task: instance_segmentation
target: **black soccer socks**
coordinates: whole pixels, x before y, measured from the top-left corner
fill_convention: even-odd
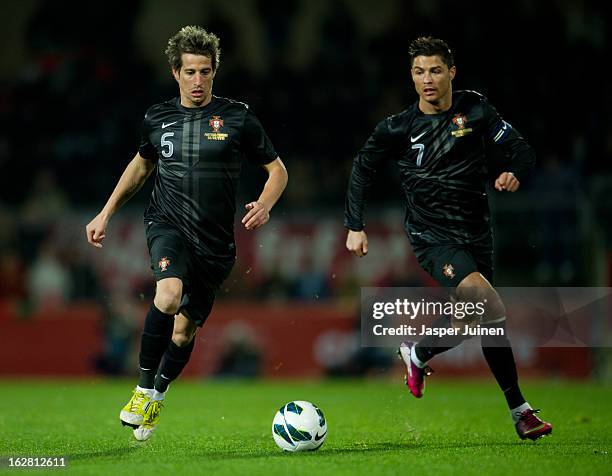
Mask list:
[[[481,336],[482,351],[489,367],[504,394],[509,408],[512,409],[521,406],[525,401],[518,384],[518,376],[514,357],[510,342],[507,336],[506,325],[505,321],[502,323],[489,324],[492,327],[502,328],[504,331],[503,335],[486,335]]]
[[[442,337],[435,335],[427,335],[420,340],[416,345],[414,349],[417,358],[424,363],[437,355],[453,348],[460,344],[466,338],[461,335],[446,335]],[[432,323],[432,328],[446,328],[451,326],[451,322],[448,316],[440,316]]]
[[[159,370],[155,378],[154,387],[157,391],[162,393],[166,391],[170,382],[176,379],[180,374],[188,362],[195,344],[195,336],[186,346],[180,347],[176,345],[173,341],[170,341],[162,360]]]
[[[174,324],[174,316],[162,312],[152,303],[145,320],[144,327],[141,339],[141,346],[139,358],[140,371],[139,386],[143,388],[153,388],[155,376],[162,358],[171,340]]]
[[[520,390],[517,371],[513,353],[510,342],[507,336],[505,321],[488,325],[497,328],[503,328],[504,335],[485,335],[481,336],[482,351],[486,361],[498,384],[503,392],[510,410],[524,404],[525,400]],[[421,362],[425,363],[435,356],[459,345],[466,338],[459,335],[446,336],[442,337],[432,335],[423,337],[414,348],[416,356]],[[432,327],[443,328],[451,325],[449,317],[440,317],[434,322]],[[485,323],[481,327],[488,327]]]

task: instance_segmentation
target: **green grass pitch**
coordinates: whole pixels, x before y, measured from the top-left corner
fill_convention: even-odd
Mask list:
[[[67,474],[129,475],[180,474],[353,475],[406,474],[410,475],[485,474],[612,474],[612,387],[583,383],[523,381],[523,390],[532,404],[543,409],[542,416],[554,425],[553,436],[534,442],[519,440],[509,419],[501,393],[491,381],[444,380],[430,377],[425,397],[419,400],[414,399],[399,380],[299,381],[177,381],[170,389],[157,433],[146,443],[134,441],[130,430],[119,423],[118,412],[129,396],[134,381],[0,381],[0,456],[65,456],[68,460]],[[312,401],[324,410],[329,426],[328,438],[319,452],[286,454],[277,448],[271,436],[271,421],[277,409],[285,402],[299,399]],[[5,468],[1,472],[24,475],[28,471]]]

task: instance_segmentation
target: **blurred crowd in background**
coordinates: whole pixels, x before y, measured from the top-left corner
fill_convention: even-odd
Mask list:
[[[136,250],[136,264],[126,256],[123,269],[139,268],[138,279],[109,277],[98,263],[110,257],[85,246],[84,227],[105,202],[122,171],[138,148],[141,121],[148,106],[179,94],[163,53],[167,39],[186,24],[200,24],[221,37],[222,59],[212,92],[249,103],[263,124],[290,173],[290,187],[272,214],[271,230],[301,225],[316,233],[323,218],[335,223],[334,247],[341,249],[344,196],[352,159],[375,126],[383,117],[403,110],[417,99],[411,84],[407,47],[413,37],[430,34],[445,39],[454,51],[458,70],[454,89],[474,89],[486,95],[506,120],[514,125],[537,150],[538,167],[517,196],[493,196],[496,223],[499,277],[507,285],[610,285],[612,197],[612,97],[602,81],[612,50],[602,4],[577,0],[492,2],[319,0],[208,2],[110,1],[91,9],[76,1],[5,2],[0,8],[5,23],[0,70],[0,255],[0,299],[18,299],[24,316],[38,306],[87,300],[115,304],[104,312],[129,317],[131,308],[153,294],[140,218],[151,184],[132,200],[123,218],[132,239],[129,249]],[[360,285],[427,285],[401,233],[401,195],[394,167],[381,170],[371,195],[370,216],[379,216],[376,210],[399,210],[394,222],[382,220],[381,237],[392,231],[407,247],[383,277],[354,272],[357,265],[342,263],[342,273],[329,263],[316,264],[316,253],[302,253],[299,265],[291,273],[281,272],[284,264],[261,266],[256,257],[239,263],[225,291],[233,299],[331,300],[358,294]],[[264,180],[263,172],[245,165],[238,205],[255,198]],[[492,150],[492,171],[501,170],[504,159]],[[116,225],[111,236],[119,248],[127,243]],[[252,239],[247,246],[259,247],[266,236]],[[383,249],[369,261],[382,260]],[[281,241],[294,235],[279,232]]]

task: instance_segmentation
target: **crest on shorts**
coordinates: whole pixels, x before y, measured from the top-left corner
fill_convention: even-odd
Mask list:
[[[221,116],[211,116],[213,117],[209,120],[209,124],[212,128],[215,133],[219,132],[224,123],[224,121],[219,117]]]
[[[171,262],[170,261],[167,257],[163,257],[159,262],[158,264],[162,272],[167,270],[167,269]]]
[[[443,267],[443,273],[447,278],[452,279],[455,277],[455,272],[454,267],[450,264],[445,264]]]

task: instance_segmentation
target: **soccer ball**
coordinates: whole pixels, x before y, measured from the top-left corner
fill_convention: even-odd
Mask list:
[[[311,403],[306,401],[292,401],[282,406],[276,414],[272,423],[272,433],[275,443],[282,449],[286,451],[293,452],[312,450],[316,450],[324,443],[327,433],[327,424],[322,411],[317,407]]]

